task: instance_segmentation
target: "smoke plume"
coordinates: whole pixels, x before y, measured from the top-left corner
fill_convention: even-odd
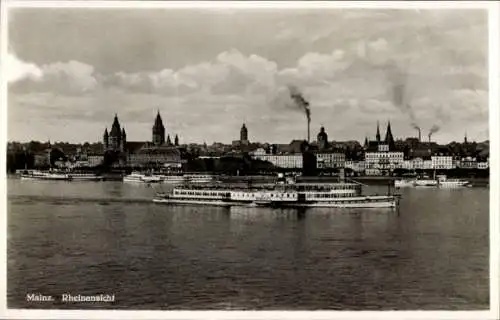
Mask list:
[[[305,114],[308,121],[310,122],[311,116],[311,112],[310,108],[309,103],[303,96],[297,88],[293,86],[289,86],[288,88],[290,92],[290,96],[293,101],[297,107],[301,109]]]
[[[428,135],[429,141],[430,143],[431,137],[432,135],[438,131],[439,131],[440,127],[439,129],[439,126],[435,125],[433,125],[430,130]]]
[[[421,140],[421,129],[416,123],[412,123],[413,128],[417,130],[418,130],[418,137],[420,143]]]
[[[439,126],[435,125],[433,125],[430,130],[429,134],[431,135],[435,133],[440,130]]]
[[[290,93],[290,97],[294,103],[294,106],[297,107],[305,113],[307,121],[307,142],[311,141],[310,140],[310,132],[311,112],[309,104],[309,103],[303,96],[297,88],[293,86],[289,86],[288,88]]]
[[[411,101],[408,90],[408,74],[402,70],[402,68],[392,61],[390,61],[383,67],[386,73],[390,86],[391,93],[391,98],[393,105],[400,109],[401,111],[409,116],[412,124],[416,124],[416,120],[415,116],[414,111],[410,103]]]

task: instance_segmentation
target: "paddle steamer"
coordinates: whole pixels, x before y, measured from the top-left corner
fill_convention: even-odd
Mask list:
[[[160,193],[152,200],[156,203],[171,204],[206,205],[227,206],[258,206],[281,207],[322,207],[345,208],[393,208],[397,206],[399,196],[390,194],[384,195],[362,195],[362,185],[353,182],[321,183],[297,183],[288,181],[256,186],[238,186],[223,184],[197,185],[187,185],[175,187],[170,193]]]

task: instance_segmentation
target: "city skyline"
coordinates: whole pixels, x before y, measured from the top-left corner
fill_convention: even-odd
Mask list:
[[[305,115],[291,105],[287,85],[296,85],[310,104],[312,141],[323,125],[333,141],[373,139],[378,118],[382,129],[390,120],[395,139],[418,136],[414,124],[422,128],[423,138],[434,125],[440,128],[432,137],[438,144],[462,140],[466,132],[470,141],[488,141],[487,13],[481,10],[446,10],[302,9],[281,11],[276,9],[212,10],[205,9],[147,10],[30,9],[16,8],[9,11],[9,54],[8,141],[46,140],[76,142],[99,142],[104,129],[117,113],[131,141],[149,141],[156,112],[160,110],[168,134],[178,134],[182,143],[229,142],[237,139],[242,122],[247,124],[250,141],[285,143],[307,137]]]
[[[363,140],[354,139],[336,140],[328,136],[328,142],[341,142],[356,141],[363,145],[366,137],[367,141],[376,141],[377,139],[376,134],[378,125],[380,131],[382,141],[384,139],[389,121],[385,123],[376,122],[373,134],[367,135]],[[87,143],[91,144],[102,143],[102,133],[101,138],[94,141],[80,141],[54,140],[49,138],[45,140],[43,139],[35,139],[22,141],[20,140],[8,140],[7,143],[29,143],[33,141],[43,143],[50,142],[55,143],[83,144]],[[475,140],[470,138],[466,131],[461,138],[449,141],[436,141],[432,138],[430,142],[445,145],[453,142],[462,143],[466,138],[469,143],[475,142],[480,143],[489,141],[489,137],[484,140]],[[234,140],[239,140],[240,131],[235,135],[232,140],[228,141],[184,141],[180,142],[180,145],[196,144],[201,145],[205,143],[208,145],[220,143],[231,145]],[[407,139],[419,139],[418,134],[413,136],[407,136],[403,137],[397,136],[393,139],[396,141],[404,141]],[[322,128],[318,128],[317,132],[311,131],[311,143],[317,143],[317,135],[320,133]],[[277,142],[271,140],[257,141],[248,140],[252,143],[256,143],[263,144],[267,143],[272,144],[276,144]],[[429,138],[428,134],[423,133],[420,137],[420,142],[425,143],[429,142]],[[165,137],[169,136],[171,140],[176,137],[180,138],[178,134],[165,132]],[[127,141],[133,142],[137,141],[144,142],[148,142],[152,143],[152,137],[145,140],[137,140],[132,138]],[[306,138],[300,139],[291,138],[286,144],[298,140],[307,140]],[[243,122],[239,129],[244,125],[247,130],[247,135],[250,130],[246,124]],[[110,125],[105,127],[105,131],[109,132],[112,126]],[[119,122],[123,129],[125,129],[122,122]],[[323,127],[326,133],[328,134],[328,130]],[[119,121],[119,115],[116,115]]]

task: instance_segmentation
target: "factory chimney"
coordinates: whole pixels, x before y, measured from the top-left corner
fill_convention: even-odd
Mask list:
[[[310,142],[310,119],[308,116],[307,121],[307,141],[309,145]]]

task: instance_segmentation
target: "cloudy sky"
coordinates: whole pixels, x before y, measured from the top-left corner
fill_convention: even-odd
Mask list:
[[[251,141],[286,143],[306,136],[305,115],[290,101],[287,86],[296,86],[310,104],[312,136],[316,135],[322,124],[332,140],[364,139],[365,135],[374,136],[377,119],[383,128],[390,119],[395,137],[416,136],[415,124],[421,127],[424,137],[432,126],[440,127],[433,137],[440,142],[461,141],[466,130],[470,139],[485,140],[488,136],[487,11],[477,10],[272,9],[83,9],[17,8],[9,10],[8,99],[8,140],[42,140],[80,142],[101,140],[104,128],[109,128],[116,112],[131,141],[151,140],[151,128],[158,109],[162,114],[168,133],[178,134],[182,142],[228,142],[238,138],[241,124],[246,122]]]

